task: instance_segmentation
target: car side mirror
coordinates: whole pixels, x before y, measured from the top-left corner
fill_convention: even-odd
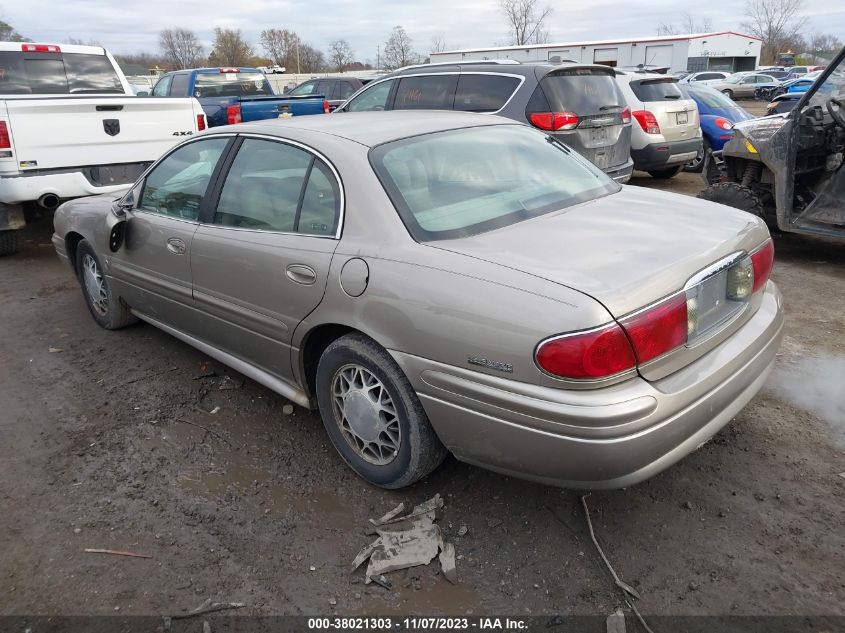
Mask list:
[[[127,212],[135,207],[135,190],[133,189],[121,198],[115,201],[111,208],[111,213],[107,214],[106,222],[109,233],[109,247],[112,252],[117,252],[121,247],[124,241],[127,221]]]

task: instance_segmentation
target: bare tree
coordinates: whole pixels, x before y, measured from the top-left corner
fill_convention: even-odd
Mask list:
[[[776,63],[778,53],[783,52],[802,41],[799,35],[808,20],[802,13],[802,0],[746,0],[745,13],[748,20],[742,23],[742,27],[763,40],[761,55],[761,63]]]
[[[254,54],[252,47],[243,37],[240,29],[222,29],[218,26],[215,30],[215,37],[213,47],[213,51],[209,58],[209,62],[217,65],[234,67],[247,65]]]
[[[442,33],[432,36],[431,45],[431,53],[437,53],[442,52],[446,50],[448,45],[447,45],[445,37]]]
[[[326,68],[326,64],[324,54],[320,51],[310,45],[301,42],[298,46],[298,52],[293,52],[298,58],[298,72],[306,73],[323,72]]]
[[[159,44],[162,55],[170,66],[175,69],[184,69],[199,66],[204,52],[203,47],[194,33],[186,29],[163,29],[159,35]]]
[[[392,70],[406,66],[415,62],[418,57],[412,48],[412,40],[402,26],[395,26],[392,30],[390,36],[384,46],[383,63],[384,68],[388,70]]]
[[[842,41],[836,36],[829,34],[814,33],[809,39],[808,50],[815,58],[828,59],[832,58],[834,53],[843,47]]]
[[[659,36],[670,35],[678,35],[700,33],[708,33],[713,31],[713,26],[712,19],[708,17],[697,18],[688,12],[685,12],[678,23],[661,22],[658,26],[657,33]]]
[[[504,15],[510,31],[509,36],[513,45],[537,44],[548,42],[548,32],[545,28],[545,22],[553,11],[550,5],[540,6],[537,0],[500,0],[500,8]]]
[[[354,53],[348,41],[344,39],[339,39],[330,42],[329,57],[331,62],[338,72],[343,72],[353,60]]]
[[[98,46],[103,46],[99,41],[92,39],[85,41],[79,38],[69,37],[64,40],[64,44],[75,45]]]
[[[296,58],[297,49],[301,42],[299,37],[295,32],[284,29],[273,28],[262,31],[260,35],[260,44],[267,54],[271,57],[275,64],[285,67],[291,71],[297,71]]]

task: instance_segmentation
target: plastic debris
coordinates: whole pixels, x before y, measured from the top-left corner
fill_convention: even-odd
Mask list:
[[[370,519],[370,523],[378,537],[375,541],[364,547],[354,559],[352,565],[353,571],[368,561],[365,584],[373,582],[389,589],[391,584],[384,574],[394,571],[429,564],[439,553],[439,560],[444,577],[451,582],[457,582],[454,545],[444,542],[440,528],[435,522],[437,518],[437,511],[443,507],[443,499],[438,494],[427,501],[414,507],[410,513],[404,516],[400,516],[404,511],[403,503],[376,520]]]

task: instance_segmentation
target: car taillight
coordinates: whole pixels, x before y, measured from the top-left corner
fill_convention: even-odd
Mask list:
[[[754,274],[752,293],[756,292],[766,284],[772,271],[774,258],[774,248],[772,240],[770,239],[751,254],[751,258]]]
[[[242,118],[241,109],[240,105],[231,105],[227,107],[227,118],[228,124],[237,124],[242,122]]]
[[[538,112],[529,114],[529,121],[536,127],[547,131],[568,130],[575,129],[579,123],[579,118],[576,114],[569,112]]]
[[[642,129],[648,134],[660,134],[660,127],[653,113],[645,110],[640,110],[632,112],[633,117],[637,120]]]
[[[733,123],[727,119],[719,117],[714,122],[716,126],[723,130],[733,130]]]
[[[634,368],[636,364],[635,356],[628,339],[618,324],[613,323],[595,330],[565,335],[546,340],[538,346],[535,356],[537,364],[548,373],[559,377],[575,379],[595,379],[608,377]]]
[[[11,149],[10,137],[9,132],[6,121],[0,121],[0,149],[9,150]]]
[[[632,116],[631,111],[629,107],[625,107],[621,114],[622,122],[623,124],[627,124],[631,122],[632,118]]]
[[[619,321],[631,342],[638,363],[645,363],[666,353],[686,343],[689,329],[686,295],[682,293],[665,300]]]
[[[33,52],[56,53],[60,53],[61,51],[60,47],[56,45],[32,44],[22,44],[21,49],[24,52]]]
[[[197,129],[198,131],[202,131],[206,129],[206,122],[204,114],[197,114]]]
[[[324,100],[323,105],[324,114],[325,113],[329,113],[330,111],[330,104],[328,100]]]

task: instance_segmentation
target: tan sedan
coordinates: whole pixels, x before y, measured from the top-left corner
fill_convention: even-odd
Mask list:
[[[781,296],[770,280],[773,246],[764,223],[750,214],[690,198],[619,185],[560,142],[535,129],[496,117],[448,112],[394,112],[321,116],[218,128],[183,142],[156,163],[123,198],[96,197],[66,203],[56,212],[54,245],[78,277],[92,317],[107,330],[125,326],[141,318],[307,408],[317,409],[339,454],[362,478],[389,489],[408,485],[435,469],[448,452],[472,464],[548,483],[583,488],[629,486],[664,469],[709,439],[755,395],[772,367],[782,331]]]

